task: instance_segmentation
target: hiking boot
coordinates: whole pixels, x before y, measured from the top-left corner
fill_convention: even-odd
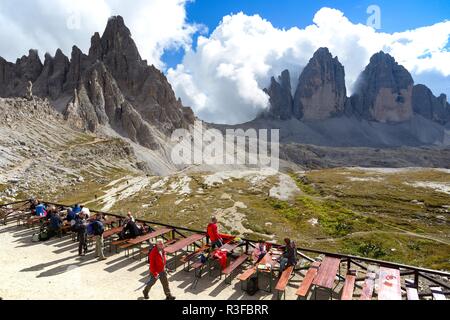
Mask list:
[[[145,300],[149,300],[149,296],[144,292],[146,291],[143,291],[143,295]]]
[[[168,297],[167,295],[166,300],[169,300],[172,301],[177,299],[173,296],[171,295],[169,296]]]

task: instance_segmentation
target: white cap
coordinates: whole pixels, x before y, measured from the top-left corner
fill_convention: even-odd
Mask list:
[[[90,210],[87,208],[83,208],[81,212],[86,215],[90,215]]]

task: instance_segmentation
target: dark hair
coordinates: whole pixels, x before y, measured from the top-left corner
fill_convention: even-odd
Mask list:
[[[291,242],[290,238],[285,238],[284,241],[286,244],[290,244]]]

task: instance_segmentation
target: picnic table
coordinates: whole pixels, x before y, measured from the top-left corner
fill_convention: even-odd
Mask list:
[[[378,300],[402,300],[402,294],[400,273],[399,269],[395,269],[383,267],[381,267],[379,271]]]
[[[226,251],[230,253],[232,252],[240,246],[240,244],[236,242],[231,242],[233,243],[228,243],[224,245],[219,249],[222,250]]]
[[[167,228],[161,228],[163,229],[159,229],[152,232],[138,237],[133,239],[128,240],[128,243],[135,245],[138,245],[143,243],[149,240],[156,238],[165,234],[173,231],[173,229]]]
[[[204,234],[195,234],[191,236],[180,240],[172,244],[165,248],[166,255],[167,254],[175,254],[180,251],[187,247],[194,244],[199,241],[204,239],[207,236]],[[174,263],[176,264],[176,260]]]
[[[204,234],[195,234],[191,236],[183,239],[169,246],[164,251],[168,254],[173,254],[195,243],[196,242],[201,240],[206,237]]]
[[[336,277],[336,275],[339,271],[340,265],[340,259],[328,256],[326,256],[322,262],[320,266],[316,276],[312,284],[317,287],[322,288],[330,291],[331,299],[332,297],[332,292]]]
[[[266,292],[271,293],[272,292],[273,284],[274,272],[274,268],[277,263],[277,261],[279,257],[279,255],[272,252],[278,252],[276,251],[269,251],[257,265],[256,267],[256,271],[258,279],[258,283],[259,283],[260,277],[263,275],[268,275],[269,279],[269,290],[261,289]]]

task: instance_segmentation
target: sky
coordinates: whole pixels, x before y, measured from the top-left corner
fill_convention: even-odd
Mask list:
[[[416,83],[425,83],[437,95],[443,92],[450,96],[450,1],[444,0],[409,1],[365,0],[350,1],[328,0],[142,0],[1,0],[0,5],[0,55],[11,62],[34,48],[39,50],[41,57],[47,52],[53,53],[60,47],[68,57],[74,44],[88,52],[91,34],[104,30],[108,17],[119,14],[123,16],[143,57],[162,70],[185,105],[191,106],[200,118],[207,121],[232,124],[251,120],[262,110],[268,107],[268,97],[263,90],[269,83],[271,77],[279,75],[285,68],[290,70],[294,86],[302,69],[319,47],[327,46],[333,55],[337,56],[345,68],[347,88],[350,94],[357,78],[373,54],[381,50],[389,53],[412,73]]]

